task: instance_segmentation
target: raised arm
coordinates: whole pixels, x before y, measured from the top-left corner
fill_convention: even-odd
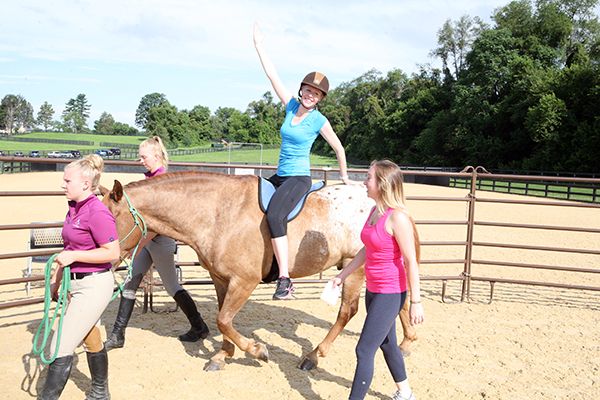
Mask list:
[[[255,21],[253,35],[255,47],[260,59],[263,68],[272,85],[275,92],[281,101],[287,106],[287,104],[293,96],[285,87],[279,77],[273,64],[267,56],[262,45],[264,35],[259,32],[258,24]]]
[[[337,135],[334,131],[329,121],[327,121],[323,126],[320,131],[320,133],[323,137],[330,145],[336,154],[336,158],[337,158],[340,169],[341,178],[344,183],[348,185],[358,185],[362,186],[363,183],[356,181],[350,180],[348,177],[346,158],[345,151],[343,146]]]

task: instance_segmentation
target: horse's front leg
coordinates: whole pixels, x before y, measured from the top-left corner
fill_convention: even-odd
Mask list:
[[[361,290],[365,279],[364,270],[362,267],[346,278],[343,286],[341,303],[337,318],[335,323],[328,333],[323,341],[313,350],[308,354],[302,358],[297,367],[303,370],[310,370],[317,366],[319,357],[325,357],[330,349],[334,341],[343,330],[347,324],[358,311]]]
[[[246,302],[254,289],[259,282],[247,284],[249,283],[238,280],[236,282],[230,281],[225,292],[217,320],[218,329],[223,335],[223,342],[221,350],[209,361],[204,368],[205,371],[215,371],[223,369],[225,365],[225,358],[234,356],[235,346],[261,360],[268,361],[268,352],[265,346],[243,336],[232,327],[233,319],[237,313]]]

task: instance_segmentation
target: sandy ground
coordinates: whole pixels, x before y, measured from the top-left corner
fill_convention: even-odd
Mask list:
[[[460,284],[449,280],[445,303],[442,298],[442,281],[423,280],[422,293],[426,322],[417,328],[419,338],[406,362],[409,379],[417,399],[600,399],[600,307],[598,291],[576,290],[497,283],[493,303],[489,304],[490,283],[474,282],[469,301],[460,303]],[[336,341],[329,355],[310,373],[295,368],[300,358],[323,339],[338,313],[336,308],[319,299],[323,284],[299,284],[293,301],[272,302],[273,285],[260,285],[233,322],[240,333],[267,345],[271,361],[265,364],[237,351],[223,371],[210,373],[202,370],[208,359],[219,349],[222,337],[216,328],[217,300],[212,286],[187,286],[212,331],[205,341],[183,344],[175,338],[189,327],[182,312],[141,314],[141,293],[127,332],[125,348],[110,351],[110,388],[113,399],[347,399],[355,368],[354,349],[365,317],[363,301],[359,312]],[[42,317],[42,304],[0,310],[0,392],[8,399],[34,399],[42,389],[47,367],[32,351],[33,338]],[[600,227],[600,209],[578,209],[563,207],[481,204],[476,205],[477,220],[486,221],[593,227]],[[599,235],[553,231],[478,227],[475,232],[475,241],[551,246],[599,250]],[[436,264],[430,260],[464,259],[464,246],[430,245],[426,242],[466,240],[465,226],[419,225],[423,245],[421,276],[459,276],[462,264]],[[1,197],[0,202],[0,225],[62,220],[66,211],[65,198]],[[587,268],[600,271],[600,256],[476,247],[474,253],[475,260],[496,260]],[[541,281],[600,287],[600,275],[489,266],[475,263],[472,275]],[[468,212],[464,202],[408,201],[416,220],[464,221]],[[0,190],[59,190],[61,173],[0,175]],[[91,386],[86,358],[81,347],[76,352],[73,370],[62,399],[83,399]],[[374,378],[367,399],[388,399],[395,388],[381,354],[377,354]],[[0,231],[0,254],[27,251],[28,231]],[[465,197],[467,190],[407,184],[407,196]],[[21,278],[26,268],[26,259],[0,260],[0,279]],[[25,298],[24,284],[0,286],[0,303]],[[119,302],[113,301],[103,315],[103,336],[111,330]],[[155,296],[155,309],[171,309],[175,303],[160,289]],[[102,184],[110,187],[115,177],[124,183],[138,179],[138,175],[104,174]],[[204,271],[184,266],[184,280],[207,277]],[[510,195],[479,193],[482,198],[518,198]],[[194,255],[184,247],[181,260],[194,260]],[[41,288],[33,289],[33,296],[41,296]]]

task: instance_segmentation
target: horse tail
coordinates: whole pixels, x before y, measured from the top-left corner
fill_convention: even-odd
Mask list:
[[[415,250],[416,254],[417,263],[420,264],[421,249],[420,248],[420,240],[417,228],[412,216],[409,215],[412,224],[414,237]]]

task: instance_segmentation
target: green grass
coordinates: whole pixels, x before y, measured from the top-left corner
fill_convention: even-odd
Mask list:
[[[523,195],[527,195],[539,197],[545,197],[547,192],[547,197],[557,199],[590,202],[593,200],[594,188],[578,187],[571,187],[569,196],[569,187],[565,185],[560,185],[554,184],[548,185],[532,183],[516,182],[507,182],[496,181],[494,190],[493,187],[493,181],[483,179],[478,181],[478,190],[491,191]],[[470,184],[470,180],[464,179],[455,179],[455,187],[468,188]],[[600,202],[597,197],[596,202]]]
[[[85,134],[80,134],[57,132],[35,132],[33,133],[24,135],[20,135],[17,137],[32,138],[62,140],[90,141],[95,143],[95,146],[99,146],[99,142],[111,142],[135,145],[137,145],[147,138],[142,136],[117,136],[107,135]]]
[[[86,146],[66,144],[39,143],[29,142],[23,142],[0,140],[0,150],[9,151],[23,151],[27,156],[31,150],[45,151],[60,150],[96,150],[103,148],[99,143],[106,142],[120,143],[132,145],[137,145],[147,138],[139,136],[115,136],[87,134],[79,134],[58,132],[36,132],[31,134],[19,135],[15,137],[38,139],[66,140],[85,141],[93,142],[94,146]]]

